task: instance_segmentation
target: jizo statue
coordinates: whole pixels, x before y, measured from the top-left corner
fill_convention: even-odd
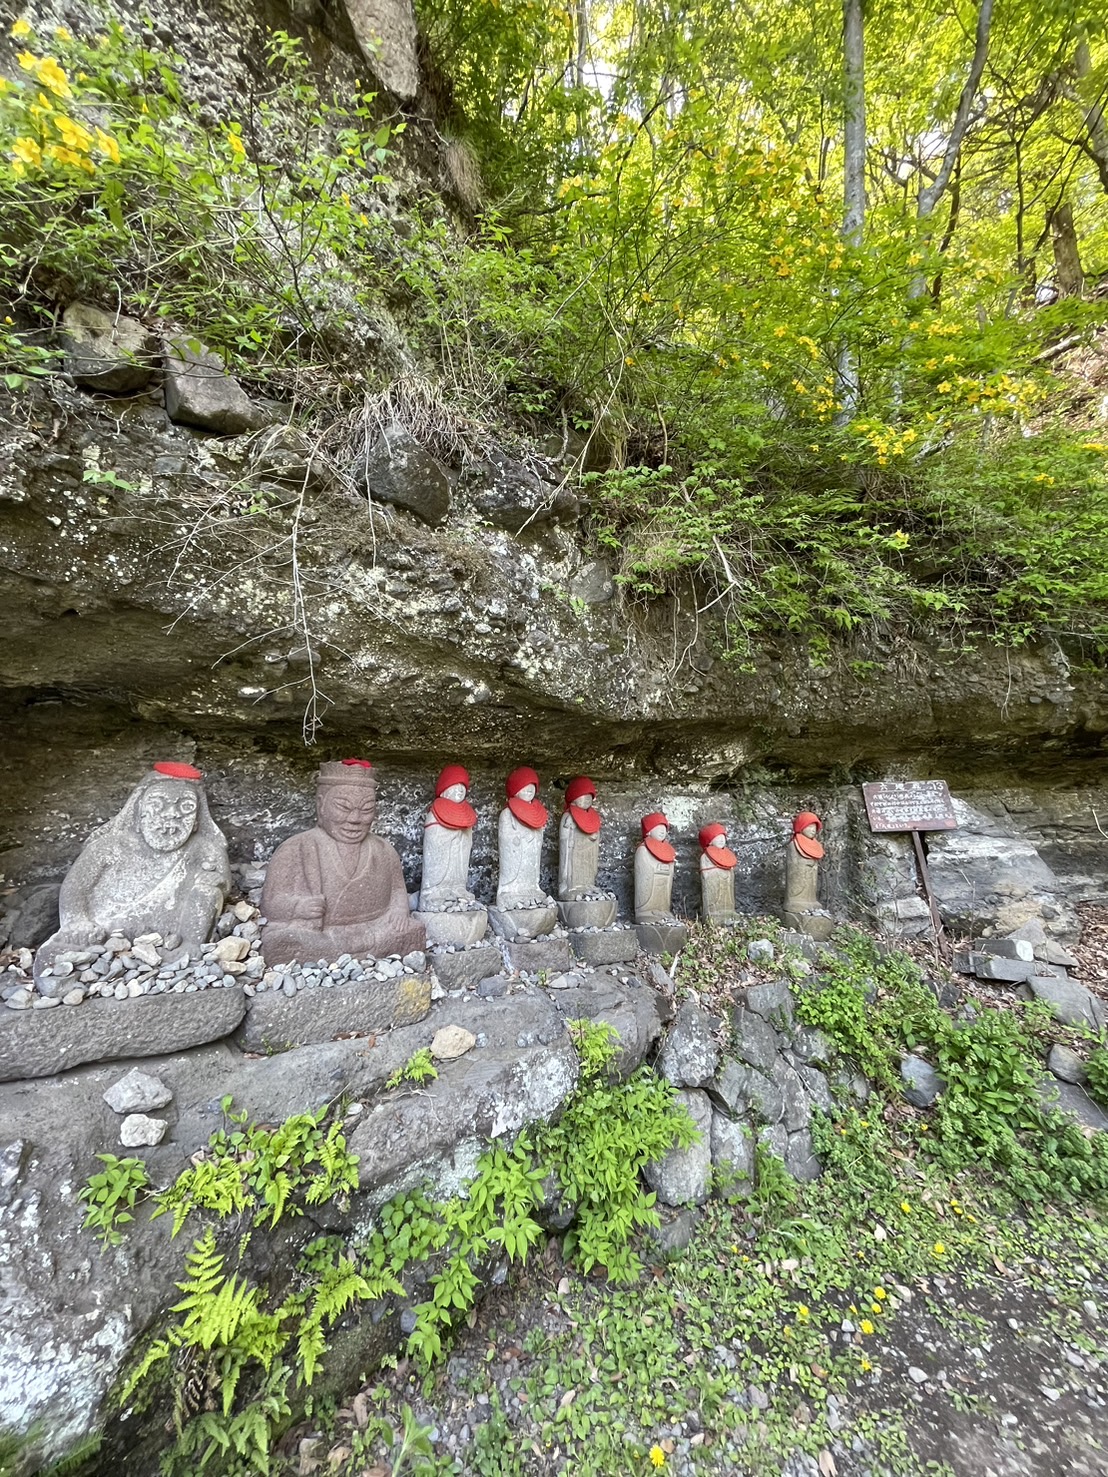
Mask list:
[[[825,849],[817,838],[822,829],[822,821],[813,811],[801,811],[792,822],[792,837],[786,849],[786,883],[784,909],[784,921],[791,927],[820,940],[829,938],[835,923],[819,902],[819,867]]]
[[[712,923],[726,924],[735,921],[734,877],[737,860],[735,853],[728,848],[726,827],[721,822],[713,822],[701,828],[699,838],[701,848],[700,867],[703,917]]]
[[[162,934],[162,956],[169,961],[185,953],[197,957],[221,912],[231,881],[225,838],[210,816],[200,771],[187,764],[159,761],[132,792],[118,815],[94,832],[65,877],[59,899],[60,929],[41,946],[34,967],[42,993],[53,993],[47,971],[59,952],[97,945],[114,932],[131,939],[146,933]]]
[[[333,961],[346,952],[356,957],[399,955],[425,948],[425,929],[411,915],[399,855],[389,843],[371,832],[376,819],[376,780],[369,760],[350,759],[320,765],[317,783],[316,826],[287,840],[277,849],[269,865],[260,906],[266,922],[262,932],[262,951],[267,963]]]
[[[522,767],[510,773],[506,782],[507,803],[500,813],[498,828],[499,854],[499,873],[496,906],[501,911],[548,907],[552,902],[540,885],[540,865],[544,830],[548,819],[547,808],[537,799],[539,777],[533,769]]]
[[[601,815],[596,806],[597,787],[591,779],[582,776],[570,781],[565,790],[565,807],[559,828],[559,899],[565,902],[578,900],[595,891],[598,868]]]
[[[641,823],[642,841],[635,853],[634,877],[635,919],[637,923],[674,922],[671,903],[676,853],[668,839],[669,829],[667,818],[660,812],[643,817]]]
[[[420,912],[442,911],[454,905],[471,905],[476,901],[468,886],[468,873],[477,813],[467,799],[470,782],[470,774],[460,765],[453,764],[443,768],[436,783],[435,796],[425,816],[423,847],[423,872],[420,896]]]

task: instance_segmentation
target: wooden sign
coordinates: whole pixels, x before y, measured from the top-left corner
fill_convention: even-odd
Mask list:
[[[956,829],[958,824],[946,782],[941,780],[866,783],[862,786],[870,828],[874,833],[895,832],[937,831]]]

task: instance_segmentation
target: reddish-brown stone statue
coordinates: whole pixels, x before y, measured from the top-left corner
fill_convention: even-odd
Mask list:
[[[356,957],[399,955],[425,948],[425,929],[411,915],[399,855],[388,842],[371,833],[376,817],[376,782],[370,763],[362,759],[320,765],[317,794],[317,826],[282,843],[269,865],[260,908],[267,921],[262,932],[262,950],[267,963],[333,961],[346,952]]]

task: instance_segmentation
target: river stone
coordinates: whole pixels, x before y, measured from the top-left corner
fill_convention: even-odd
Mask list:
[[[152,378],[157,357],[157,345],[140,322],[128,316],[108,312],[88,304],[72,303],[63,313],[60,339],[65,355],[65,369],[76,383],[90,389],[113,393],[126,393],[144,389]]]
[[[1075,981],[1033,974],[1026,983],[1024,990],[1028,998],[1035,998],[1049,1005],[1055,1018],[1067,1026],[1087,1026],[1097,1031],[1101,1030],[1105,1023],[1105,1009],[1101,1001],[1080,984]]]
[[[245,1003],[242,987],[238,987],[184,994],[149,995],[127,1000],[88,999],[78,1008],[61,1011],[0,1012],[0,1082],[47,1076],[86,1063],[168,1054],[229,1036],[243,1018]]]
[[[238,435],[261,427],[269,419],[260,408],[254,405],[234,377],[227,373],[220,356],[195,339],[180,336],[166,342],[164,383],[166,411],[171,420],[227,435]]]
[[[134,1068],[103,1094],[103,1099],[113,1111],[119,1114],[141,1114],[167,1106],[172,1101],[173,1093],[160,1079]]]
[[[646,1180],[664,1203],[675,1206],[704,1204],[710,1191],[712,1159],[711,1145],[712,1105],[706,1093],[698,1090],[682,1090],[675,1094],[675,1102],[685,1108],[693,1119],[699,1134],[698,1141],[685,1150],[674,1145],[663,1159],[645,1166]]]
[[[900,1072],[905,1085],[904,1096],[909,1103],[918,1108],[926,1108],[932,1106],[946,1085],[942,1077],[932,1065],[922,1058],[914,1054],[905,1057],[900,1064]]]
[[[735,1183],[728,1182],[726,1188],[729,1195],[750,1195],[754,1173],[754,1148],[752,1132],[747,1124],[724,1113],[713,1111],[710,1138],[711,1160],[714,1168],[728,1172],[735,1179]]]
[[[1056,1043],[1051,1048],[1047,1062],[1048,1069],[1057,1078],[1070,1084],[1083,1085],[1087,1078],[1087,1071],[1083,1059],[1075,1052],[1066,1046]]]
[[[165,1120],[156,1119],[141,1113],[132,1113],[123,1119],[120,1129],[120,1142],[126,1148],[154,1147],[160,1144],[165,1135],[168,1126]]]
[[[473,1033],[458,1025],[449,1025],[439,1029],[433,1038],[430,1047],[431,1054],[436,1060],[445,1062],[459,1058],[469,1052],[476,1046],[477,1038]]]
[[[693,1002],[686,1002],[680,1006],[659,1057],[658,1070],[674,1087],[703,1088],[715,1075],[719,1059],[719,1049],[715,1034],[721,1022]]]
[[[284,1051],[350,1034],[368,1035],[415,1023],[425,1017],[431,1006],[431,985],[430,976],[402,975],[387,979],[352,982],[325,989],[296,991],[292,996],[268,991],[251,999],[236,1040],[244,1050],[260,1052]]]

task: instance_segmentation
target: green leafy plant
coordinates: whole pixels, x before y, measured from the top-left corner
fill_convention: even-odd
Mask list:
[[[137,1158],[119,1158],[109,1153],[95,1156],[105,1165],[103,1170],[91,1176],[78,1197],[87,1206],[82,1229],[95,1228],[104,1248],[119,1245],[124,1237],[120,1227],[132,1222],[137,1197],[149,1188],[150,1182],[144,1161]]]
[[[391,1090],[406,1082],[411,1082],[418,1085],[438,1078],[438,1073],[433,1061],[429,1048],[422,1048],[414,1053],[403,1066],[397,1069],[388,1079],[385,1085],[386,1091]]]
[[[1108,1107],[1108,1049],[1099,1046],[1090,1052],[1086,1065],[1087,1073],[1087,1087],[1090,1094],[1101,1106]]]

